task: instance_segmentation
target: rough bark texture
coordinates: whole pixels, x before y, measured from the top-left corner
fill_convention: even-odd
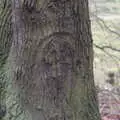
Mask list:
[[[5,74],[4,65],[9,54],[10,47],[12,42],[11,39],[11,24],[10,20],[11,22],[11,17],[10,12],[11,14],[10,2],[7,0],[0,0],[0,120],[4,119],[3,118],[6,114],[6,101],[5,103],[6,99],[6,78]]]
[[[88,0],[41,0],[37,1],[31,0],[13,0],[12,7],[13,15],[12,13],[13,31],[13,42],[10,55],[11,66],[13,78],[18,86],[20,94],[21,103],[25,109],[30,112],[33,120],[100,120],[97,103],[93,77],[93,50],[91,34],[88,7]]]
[[[1,0],[0,3],[0,68],[2,68],[5,63],[8,56],[11,44],[12,43],[11,38],[12,34],[11,33],[11,9],[10,5],[11,6],[9,1],[7,0]]]

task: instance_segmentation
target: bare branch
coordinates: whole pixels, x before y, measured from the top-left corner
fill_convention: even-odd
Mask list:
[[[120,37],[120,33],[116,32],[116,31],[111,29],[104,21],[104,20],[97,16],[97,15],[93,15],[96,17],[97,21],[97,23],[98,21],[101,26],[101,23],[99,22],[103,22],[102,23],[107,30],[112,33],[113,33],[119,37]]]
[[[93,43],[94,46],[102,51],[107,55],[110,57],[117,63],[117,59],[118,60],[120,61],[120,58],[110,53],[98,45],[94,44]]]
[[[103,50],[108,49],[110,49],[117,52],[120,52],[120,49],[114,48],[113,46],[109,46],[105,45],[106,46],[101,46],[94,44],[95,46],[96,47]]]

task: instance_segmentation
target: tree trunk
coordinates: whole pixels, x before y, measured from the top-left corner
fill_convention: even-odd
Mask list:
[[[29,111],[31,115],[33,120],[100,120],[100,117],[97,102],[93,74],[93,50],[91,32],[89,16],[88,5],[88,0],[38,0],[40,1],[32,0],[13,0],[12,6],[13,38],[13,42],[9,59],[11,66],[11,73],[15,82],[18,86],[21,95],[20,97],[21,103],[25,110]]]
[[[7,57],[8,57],[11,44],[12,43],[11,38],[12,34],[11,36],[11,14],[10,16],[11,11],[10,4],[9,0],[0,0],[0,120],[3,120],[3,116],[4,118],[6,114],[6,81],[7,83],[6,78],[4,66],[6,62]]]

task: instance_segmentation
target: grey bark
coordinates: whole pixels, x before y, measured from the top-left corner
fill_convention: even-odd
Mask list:
[[[11,73],[13,78],[19,89],[21,103],[24,109],[29,111],[31,115],[33,120],[100,120],[100,117],[98,108],[95,88],[93,74],[93,49],[89,16],[88,5],[88,0],[46,0],[48,1],[40,0],[36,1],[32,0],[26,0],[25,2],[20,0],[13,0],[12,6],[13,36],[13,42],[9,59],[11,66]]]
[[[10,19],[11,21],[11,14],[10,16],[11,11],[10,2],[7,0],[1,0],[0,3],[0,120],[2,120],[5,116],[7,112],[6,107],[6,101],[5,103],[6,99],[6,79],[5,72],[4,68],[3,68],[9,53],[10,48],[11,44],[11,24]]]

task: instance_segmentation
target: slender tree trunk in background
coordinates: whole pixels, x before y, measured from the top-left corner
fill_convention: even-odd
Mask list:
[[[12,0],[12,11],[13,33],[13,42],[9,59],[11,66],[11,71],[13,78],[18,86],[20,94],[21,104],[23,105],[24,109],[29,111],[31,115],[33,120],[100,120],[100,117],[97,102],[94,82],[93,73],[93,50],[91,32],[89,16],[88,7],[88,0],[29,0]]]

